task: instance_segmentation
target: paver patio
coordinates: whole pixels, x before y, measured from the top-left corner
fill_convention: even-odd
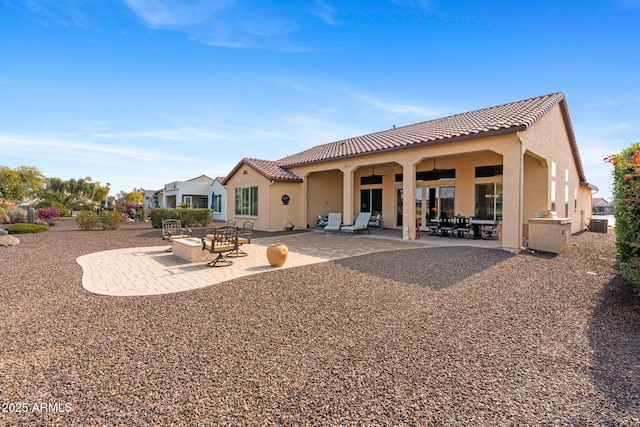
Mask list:
[[[83,270],[82,284],[85,289],[96,294],[118,296],[135,296],[165,294],[192,290],[227,281],[238,277],[271,271],[277,268],[270,266],[265,256],[267,246],[272,243],[285,243],[289,250],[289,256],[283,268],[289,268],[377,252],[433,246],[465,245],[498,248],[498,241],[477,241],[462,239],[436,238],[424,238],[414,241],[402,241],[397,230],[386,230],[368,235],[356,236],[352,238],[319,232],[312,232],[282,236],[253,239],[251,244],[242,246],[249,256],[233,258],[234,264],[230,266],[213,268],[204,263],[190,263],[177,257],[173,253],[165,252],[166,246],[140,247],[104,251],[81,256],[76,260]]]

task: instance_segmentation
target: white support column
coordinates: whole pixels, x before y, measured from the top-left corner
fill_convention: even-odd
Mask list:
[[[402,163],[403,171],[403,217],[402,232],[403,240],[414,240],[416,231],[415,222],[415,205],[416,183],[415,179],[416,175],[416,167],[412,160],[407,163]]]

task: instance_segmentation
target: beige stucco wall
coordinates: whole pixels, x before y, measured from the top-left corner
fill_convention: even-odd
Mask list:
[[[555,196],[555,209],[559,217],[569,217],[575,219],[572,223],[572,233],[582,230],[584,226],[580,221],[582,211],[591,212],[591,200],[583,196],[583,191],[591,192],[580,184],[580,179],[561,110],[559,105],[557,105],[525,132],[520,133],[524,148],[537,156],[546,160],[548,164],[547,179],[547,209],[552,209],[552,197]],[[555,193],[551,195],[553,186],[552,182],[555,182]],[[551,162],[555,162],[555,177],[553,173],[554,166]],[[564,208],[567,201],[568,210]],[[525,220],[531,215],[525,215]]]
[[[311,227],[315,227],[315,220],[318,215],[327,215],[331,212],[342,212],[343,192],[343,174],[339,169],[330,170],[312,173],[305,177],[307,188],[307,202],[306,223]]]
[[[291,182],[275,181],[271,183],[269,205],[269,228],[261,228],[262,230],[273,231],[285,230],[288,222],[294,224],[294,229],[306,228],[306,223],[304,219],[304,211],[303,207],[304,203],[303,192],[303,184],[298,182]],[[288,205],[283,205],[282,198],[285,194],[289,196],[290,200]]]

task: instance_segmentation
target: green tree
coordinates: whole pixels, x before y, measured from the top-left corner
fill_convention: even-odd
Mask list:
[[[0,191],[5,199],[12,200],[18,202],[37,197],[45,181],[45,178],[41,171],[36,167],[22,165],[14,169],[4,166],[0,166]]]

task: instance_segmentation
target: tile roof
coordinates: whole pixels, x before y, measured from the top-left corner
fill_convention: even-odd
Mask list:
[[[226,186],[226,181],[238,171],[242,165],[246,165],[255,170],[266,178],[271,180],[297,182],[303,182],[303,179],[283,167],[276,161],[265,160],[250,158],[243,158],[227,176],[223,182]]]
[[[419,145],[430,145],[488,136],[503,133],[510,133],[527,129],[548,112],[552,107],[565,100],[564,94],[560,92],[515,102],[395,128],[317,146],[276,161],[279,165],[286,168],[305,164],[325,161],[342,157],[349,157],[381,151],[398,149]],[[573,132],[570,128],[571,138],[573,138]],[[568,118],[568,113],[564,116]]]

